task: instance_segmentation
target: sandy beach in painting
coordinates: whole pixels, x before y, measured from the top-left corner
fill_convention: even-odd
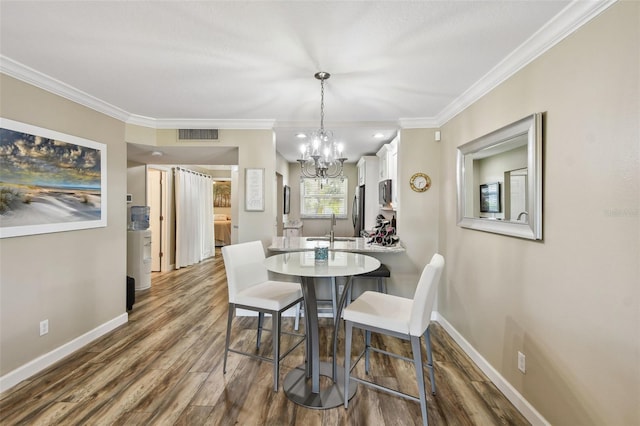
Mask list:
[[[100,190],[65,188],[43,187],[0,183],[1,200],[0,209],[0,227],[27,226],[31,225],[50,224],[91,220],[99,220],[101,216],[100,204],[101,204]]]

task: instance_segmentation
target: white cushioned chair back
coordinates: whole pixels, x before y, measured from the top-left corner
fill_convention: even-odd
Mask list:
[[[268,280],[268,271],[264,265],[265,255],[261,240],[250,242],[223,246],[222,251],[226,272],[228,286],[229,300],[230,303],[236,303],[236,295],[245,289]]]
[[[413,336],[420,336],[425,332],[429,324],[438,285],[445,264],[443,256],[437,253],[432,258],[429,264],[425,266],[419,280],[414,296],[409,325],[409,334]]]

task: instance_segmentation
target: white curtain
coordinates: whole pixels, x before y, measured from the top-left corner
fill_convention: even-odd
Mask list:
[[[213,204],[213,178],[176,167],[175,173],[176,221],[176,260],[175,265],[176,269],[197,263],[214,255],[215,251]]]

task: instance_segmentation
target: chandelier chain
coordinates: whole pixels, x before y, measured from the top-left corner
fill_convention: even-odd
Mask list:
[[[324,83],[325,79],[323,77],[321,80],[321,116],[320,125],[320,129],[324,134]]]

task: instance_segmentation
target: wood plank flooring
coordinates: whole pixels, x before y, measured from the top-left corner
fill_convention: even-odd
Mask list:
[[[230,353],[226,375],[222,371],[228,300],[224,265],[218,249],[217,256],[192,267],[153,275],[152,288],[138,293],[127,323],[39,374],[0,395],[0,425],[351,425],[421,425],[420,408],[416,403],[360,386],[348,409],[311,410],[297,405],[287,399],[282,388],[277,393],[272,391],[272,365]],[[429,425],[527,425],[526,420],[469,359],[437,323],[433,323],[431,332],[434,352],[437,396],[427,392]],[[403,392],[417,394],[415,375],[412,364],[373,353],[371,376],[381,384],[396,386]],[[250,350],[254,345],[256,318],[245,317],[234,320],[233,341],[235,346]],[[386,349],[410,355],[410,345],[396,339],[374,336],[373,343]],[[332,321],[321,318],[321,358],[329,360]],[[281,370],[281,384],[288,371],[303,362],[303,344],[284,359]],[[270,333],[264,333],[260,352],[266,354],[271,352]],[[354,353],[362,348],[362,335],[354,333]],[[343,363],[344,344],[342,335],[339,344],[339,365]],[[285,318],[283,327],[290,330],[293,326],[293,318]],[[286,336],[282,337],[283,351],[293,342]],[[358,365],[358,373],[363,375],[363,367]]]

